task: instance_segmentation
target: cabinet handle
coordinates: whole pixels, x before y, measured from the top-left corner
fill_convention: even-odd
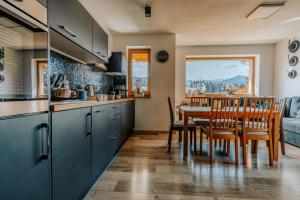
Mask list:
[[[61,25],[58,25],[58,27],[59,27],[65,31],[66,32],[73,37],[78,37],[74,32],[65,26]]]
[[[49,149],[50,145],[49,138],[49,124],[47,123],[43,123],[41,124],[42,134],[42,156],[41,154],[42,159],[47,160],[48,160],[49,154]],[[45,134],[46,136],[46,143],[44,140]],[[45,131],[46,129],[46,135],[45,133],[44,129]]]
[[[100,110],[96,110],[95,113],[99,113],[105,111],[104,109]]]
[[[101,52],[97,51],[96,53],[100,55],[101,55]]]
[[[92,122],[91,117],[92,119],[92,114],[90,113],[89,112],[86,116],[86,133],[87,135],[91,135],[92,133]]]

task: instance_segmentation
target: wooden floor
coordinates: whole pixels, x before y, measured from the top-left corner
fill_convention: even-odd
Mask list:
[[[260,143],[257,156],[251,156],[248,150],[249,163],[247,167],[241,165],[235,168],[234,161],[234,148],[232,143],[230,156],[224,156],[219,146],[215,152],[215,163],[211,165],[208,163],[207,150],[207,141],[203,148],[205,152],[202,156],[198,154],[187,161],[182,161],[181,156],[181,144],[179,144],[175,133],[171,155],[167,154],[167,135],[162,133],[154,133],[150,134],[138,133],[129,138],[118,155],[93,188],[86,196],[86,200],[165,200],[169,199],[176,200],[200,200],[259,199],[270,199],[275,200],[279,199],[294,200],[300,200],[300,149],[289,145],[286,146],[287,156],[280,156],[279,162],[272,167],[268,166],[268,155],[265,143]]]

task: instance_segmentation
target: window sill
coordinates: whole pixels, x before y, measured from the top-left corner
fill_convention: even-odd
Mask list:
[[[140,99],[147,98],[151,98],[151,95],[145,95],[143,96],[128,96],[131,98]]]

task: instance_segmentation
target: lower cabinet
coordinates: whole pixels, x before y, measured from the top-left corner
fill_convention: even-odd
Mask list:
[[[77,109],[52,113],[52,188],[53,200],[74,200],[83,198],[83,197],[89,189],[91,185],[92,176],[91,167],[92,126],[92,117],[91,108],[83,108],[81,109]]]
[[[109,110],[107,105],[100,105],[102,106],[98,106],[92,107],[92,123],[93,127],[92,142],[92,169],[93,179],[97,179],[101,174],[104,170],[110,161],[109,150],[110,152],[111,144],[111,140],[109,132],[108,117]]]
[[[50,200],[50,163],[49,146],[48,113],[43,114],[41,114],[26,116],[22,116],[9,119],[0,119],[0,199],[3,200],[26,199],[37,200]]]
[[[79,109],[70,110],[52,113],[52,194],[53,200],[74,200],[81,199],[91,187],[115,156],[121,146],[132,131],[132,113],[134,113],[134,100],[122,103],[117,103],[102,105]]]

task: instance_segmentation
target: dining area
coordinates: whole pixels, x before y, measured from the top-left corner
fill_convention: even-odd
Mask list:
[[[181,144],[182,160],[194,159],[194,157],[203,156],[205,151],[207,161],[211,164],[215,164],[215,155],[217,149],[221,149],[222,155],[232,159],[229,162],[238,166],[241,164],[245,166],[250,165],[247,151],[251,151],[251,155],[257,155],[259,149],[258,145],[265,145],[268,150],[268,164],[271,166],[279,160],[279,149],[284,156],[285,150],[284,135],[282,129],[282,120],[285,110],[286,98],[280,97],[261,97],[230,95],[232,96],[220,95],[206,95],[202,95],[194,96],[179,100],[179,102],[176,106],[176,112],[173,112],[173,106],[170,98],[168,98],[168,102],[170,114],[170,122],[168,142],[168,151],[170,154],[174,131],[178,132],[178,140]],[[229,155],[233,153],[234,157]]]

